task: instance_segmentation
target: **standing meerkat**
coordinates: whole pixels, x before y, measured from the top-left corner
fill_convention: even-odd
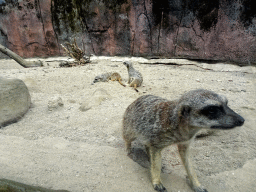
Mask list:
[[[126,86],[122,83],[122,79],[119,73],[115,72],[109,72],[107,73],[106,73],[99,75],[95,77],[93,82],[92,84],[96,83],[97,82],[108,82],[109,80],[114,81],[118,81],[121,85],[125,87]]]
[[[199,130],[204,128],[209,129],[229,129],[243,125],[244,119],[227,106],[228,101],[225,96],[221,96],[211,91],[200,89],[185,93],[179,100],[172,101],[151,95],[142,96],[129,105],[125,112],[123,120],[123,136],[128,153],[131,153],[131,142],[138,138],[144,145],[150,158],[151,177],[153,186],[156,191],[163,192],[167,191],[163,185],[160,178],[161,168],[161,153],[162,149],[172,144],[177,144],[181,158],[186,170],[193,189],[196,192],[207,192],[207,190],[202,187],[197,178],[197,176],[191,164],[189,154],[189,145],[193,140],[196,134]]]
[[[133,68],[133,64],[129,61],[126,61],[122,63],[127,67],[128,71],[129,78],[128,83],[130,87],[134,87],[135,91],[137,91],[138,93],[137,87],[141,86],[142,82],[143,82],[143,78],[141,73]]]

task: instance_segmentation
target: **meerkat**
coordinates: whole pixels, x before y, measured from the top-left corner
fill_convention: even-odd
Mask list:
[[[136,92],[137,91],[138,93],[137,87],[141,86],[141,85],[143,81],[143,79],[142,74],[138,71],[134,69],[133,65],[130,61],[126,61],[122,63],[127,67],[128,71],[129,78],[128,82],[129,86],[134,88]]]
[[[242,126],[245,120],[231,109],[227,105],[228,101],[225,96],[221,96],[209,90],[200,89],[188,92],[182,95],[180,99],[172,101],[159,97],[151,95],[142,96],[129,105],[124,114],[123,121],[123,136],[128,154],[131,153],[131,142],[138,138],[145,147],[148,153],[150,160],[151,177],[153,186],[156,191],[163,192],[167,191],[163,185],[160,178],[161,168],[161,153],[162,149],[172,144],[177,144],[181,158],[186,170],[193,189],[196,192],[207,192],[207,190],[202,187],[192,166],[189,155],[189,145],[194,139],[197,132],[201,129],[230,129],[238,126]]]
[[[96,83],[97,82],[108,82],[109,80],[114,81],[118,81],[121,85],[125,87],[126,86],[122,83],[122,79],[120,74],[116,72],[109,72],[107,73],[106,73],[99,75],[94,78],[94,80],[92,84]]]

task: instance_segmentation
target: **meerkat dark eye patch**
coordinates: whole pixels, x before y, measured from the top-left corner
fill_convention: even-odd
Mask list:
[[[212,105],[204,107],[201,111],[201,115],[202,114],[206,116],[210,119],[217,119],[221,117],[225,113],[223,107],[221,106],[217,106]]]

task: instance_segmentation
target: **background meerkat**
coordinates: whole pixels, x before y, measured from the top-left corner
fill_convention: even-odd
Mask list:
[[[96,83],[97,82],[108,82],[109,80],[114,81],[118,81],[121,85],[125,87],[126,86],[122,83],[122,79],[120,74],[116,72],[109,72],[107,73],[106,73],[99,75],[94,78],[94,80],[92,84]]]
[[[143,82],[143,78],[141,73],[133,68],[133,64],[129,61],[126,61],[122,63],[127,67],[128,71],[129,78],[128,83],[130,87],[134,87],[135,91],[137,91],[138,93],[137,87],[141,86],[142,82]]]
[[[202,128],[211,129],[229,129],[243,125],[244,119],[227,106],[228,100],[223,96],[218,95],[211,91],[200,89],[198,90],[194,90],[184,94],[179,100],[172,101],[151,95],[147,95],[140,97],[136,100],[126,109],[123,120],[123,135],[128,153],[131,153],[131,142],[138,138],[145,147],[150,158],[151,176],[153,186],[156,191],[163,192],[167,191],[163,185],[160,178],[161,168],[161,150],[165,147],[175,143],[178,145],[178,149],[193,189],[196,192],[207,192],[207,190],[202,187],[197,178],[197,176],[191,164],[189,156],[189,145],[194,138],[196,133]]]

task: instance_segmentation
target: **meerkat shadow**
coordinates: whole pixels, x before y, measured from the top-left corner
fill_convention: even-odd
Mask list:
[[[133,161],[137,163],[141,166],[145,168],[150,168],[150,159],[144,147],[142,146],[135,146],[137,147],[133,147],[130,154],[127,155],[133,160]]]

